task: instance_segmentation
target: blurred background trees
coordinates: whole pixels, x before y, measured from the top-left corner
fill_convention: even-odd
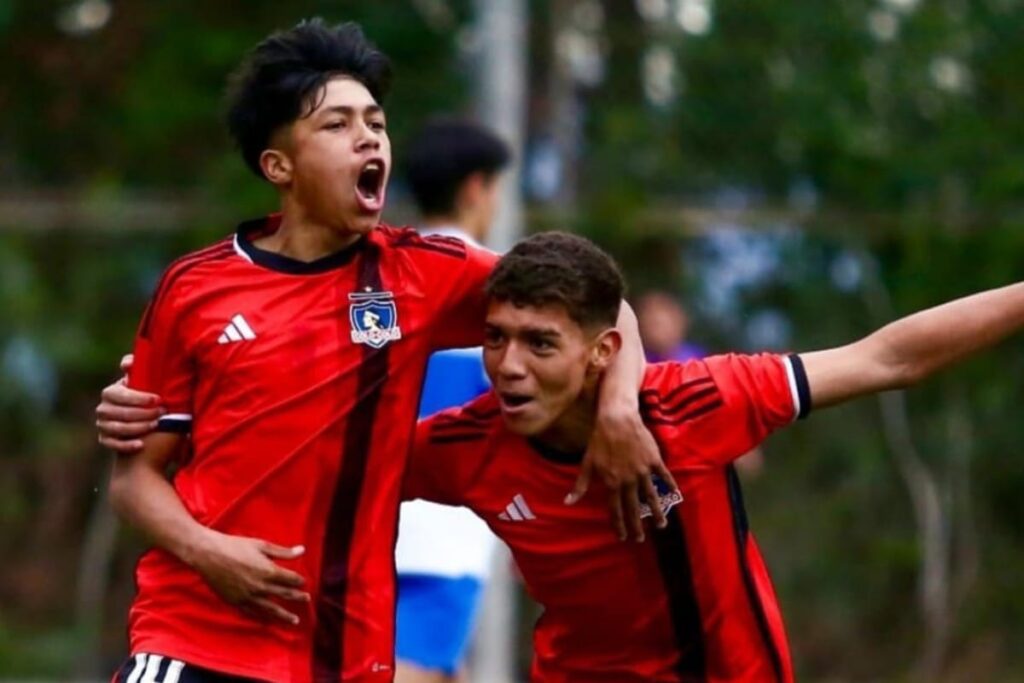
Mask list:
[[[846,342],[900,314],[984,287],[1012,282],[1024,271],[1024,50],[1024,3],[1019,0],[851,0],[841,3],[752,0],[532,0],[522,41],[529,60],[520,162],[526,230],[567,229],[590,235],[616,252],[637,292],[659,286],[688,302],[693,338],[712,349],[805,349]],[[429,113],[478,110],[483,50],[479,0],[185,2],[133,3],[110,0],[0,0],[0,511],[0,676],[63,675],[83,661],[102,670],[122,654],[124,617],[139,541],[125,536],[112,555],[104,551],[114,532],[100,514],[107,456],[93,444],[91,409],[133,336],[134,326],[156,277],[169,259],[231,230],[236,221],[273,209],[274,195],[244,169],[222,129],[219,101],[225,77],[244,51],[270,31],[310,15],[359,22],[395,62],[395,87],[386,104],[397,159],[407,134]],[[1024,572],[1023,421],[1024,342],[1016,341],[906,394],[826,412],[768,442],[764,472],[747,483],[749,512],[777,582],[803,680],[1024,680],[1024,601],[1018,578]],[[387,218],[397,224],[411,219],[396,173]]]

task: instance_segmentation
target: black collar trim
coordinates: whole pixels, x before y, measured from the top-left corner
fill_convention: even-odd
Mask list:
[[[256,247],[251,240],[253,236],[270,233],[276,230],[280,223],[280,217],[275,215],[267,217],[245,221],[238,226],[234,241],[235,247],[242,257],[257,265],[279,272],[295,275],[309,275],[320,274],[347,265],[363,248],[368,240],[365,235],[352,244],[338,251],[310,262],[302,261]]]
[[[558,464],[569,465],[577,465],[581,463],[585,454],[584,452],[568,452],[562,451],[545,444],[534,438],[528,438],[527,440],[530,445],[539,455],[545,459]]]

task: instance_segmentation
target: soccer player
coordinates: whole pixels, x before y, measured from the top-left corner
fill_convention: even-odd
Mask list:
[[[462,407],[443,412],[419,424],[403,495],[471,507],[511,548],[529,591],[546,608],[535,629],[533,683],[753,682],[794,680],[787,643],[774,591],[747,522],[738,480],[729,462],[776,430],[809,413],[865,394],[908,386],[1024,326],[1024,283],[989,291],[904,318],[853,344],[801,355],[730,355],[649,365],[640,395],[664,457],[680,483],[681,495],[666,490],[660,505],[670,513],[670,524],[643,544],[620,544],[602,521],[602,502],[591,494],[575,507],[561,506],[561,491],[576,475],[583,449],[594,426],[597,385],[622,343],[614,325],[623,282],[612,259],[582,238],[547,232],[520,243],[504,257],[487,284],[489,302],[484,356],[493,391]]]
[[[230,88],[228,126],[252,172],[275,186],[281,213],[242,224],[232,236],[170,265],[140,323],[129,384],[148,393],[128,398],[126,409],[104,403],[96,410],[103,443],[113,434],[132,435],[117,424],[121,418],[153,415],[140,401],[163,400],[164,413],[138,453],[118,456],[111,479],[111,501],[124,518],[153,536],[157,547],[143,555],[136,572],[138,591],[129,616],[130,657],[116,677],[123,681],[200,681],[239,677],[276,681],[388,681],[393,677],[394,541],[400,484],[414,428],[419,388],[429,353],[436,348],[479,345],[484,310],[483,283],[497,257],[449,238],[428,238],[379,224],[392,159],[381,100],[389,80],[389,63],[353,23],[330,27],[315,19],[267,38],[245,59]],[[636,481],[651,495],[647,470],[664,471],[656,455],[628,442],[649,436],[632,413],[642,366],[641,350],[634,336],[630,353],[603,392],[601,477],[612,483],[626,474],[627,483],[609,499],[636,510]],[[129,388],[114,384],[104,395],[114,401]],[[172,484],[164,476],[172,462],[178,468]]]
[[[483,521],[466,508],[447,506],[420,500],[402,503],[395,558],[398,575],[398,597],[396,617],[396,683],[442,683],[455,681],[464,668],[466,651],[494,553],[495,538]],[[429,120],[411,141],[406,151],[405,176],[421,215],[420,234],[449,236],[475,246],[484,241],[493,221],[501,173],[512,157],[508,146],[490,130],[474,122],[450,118]],[[489,389],[479,348],[438,351],[430,357],[420,404],[420,417],[467,402]]]

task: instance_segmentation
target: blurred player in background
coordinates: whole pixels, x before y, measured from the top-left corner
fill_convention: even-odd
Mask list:
[[[636,312],[646,355],[648,362],[683,361],[703,357],[706,350],[688,340],[690,325],[688,313],[674,296],[662,290],[649,290],[636,299]]]
[[[424,501],[415,501],[402,504],[395,559],[398,576],[398,597],[396,621],[396,683],[443,683],[463,678],[465,656],[497,541],[484,522],[466,508],[446,506]],[[506,144],[489,130],[472,122],[453,119],[437,119],[426,124],[410,142],[406,155],[406,178],[421,216],[420,234],[452,237],[477,246],[485,240],[494,217],[501,173],[512,156]],[[459,405],[482,394],[488,387],[480,347],[436,352],[429,362],[420,405],[421,417]]]

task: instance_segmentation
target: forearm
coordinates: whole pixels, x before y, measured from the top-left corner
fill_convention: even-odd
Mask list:
[[[876,345],[886,365],[892,368],[896,386],[906,386],[921,380],[937,370],[998,342],[1024,326],[1024,282],[972,295],[906,317],[888,325],[866,339]]]
[[[122,520],[145,534],[156,546],[169,552],[190,566],[208,538],[210,530],[197,522],[186,509],[174,488],[162,473],[147,463],[138,460],[138,456],[119,456],[111,478],[110,495],[111,505]]]
[[[600,409],[623,409],[638,412],[638,393],[643,379],[646,362],[640,337],[636,315],[627,302],[623,301],[616,325],[622,337],[622,348],[606,371],[602,383],[600,393]]]

